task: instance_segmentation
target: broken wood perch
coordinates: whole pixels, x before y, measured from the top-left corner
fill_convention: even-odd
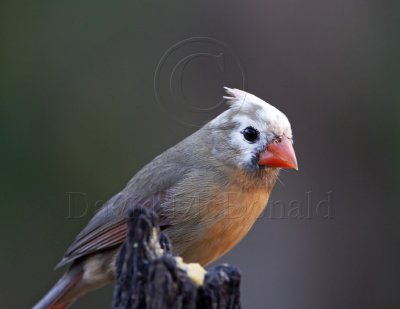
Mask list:
[[[182,259],[173,255],[170,241],[158,228],[156,215],[151,211],[144,209],[135,209],[130,213],[128,237],[122,247],[116,262],[117,273],[112,305],[112,309],[166,309],[170,308],[195,309],[236,309],[240,308],[240,284],[241,274],[237,268],[226,265],[218,265],[206,271],[198,264],[185,264]]]

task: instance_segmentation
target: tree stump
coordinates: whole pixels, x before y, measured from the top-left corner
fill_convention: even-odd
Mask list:
[[[175,257],[172,253],[170,240],[158,229],[156,215],[151,211],[144,209],[135,209],[130,213],[128,237],[122,247],[116,262],[117,273],[112,305],[112,309],[164,309],[173,308],[194,309],[198,308],[223,309],[240,309],[240,284],[241,274],[237,268],[226,265],[218,265],[206,271],[197,265],[183,263],[180,258]]]

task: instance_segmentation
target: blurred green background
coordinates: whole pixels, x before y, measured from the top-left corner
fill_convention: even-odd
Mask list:
[[[400,266],[400,214],[398,197],[400,141],[399,10],[398,1],[347,0],[329,1],[268,0],[264,1],[159,1],[65,1],[2,1],[0,5],[1,41],[0,120],[1,210],[0,299],[2,308],[27,308],[33,305],[62,274],[62,270],[52,271],[66,249],[100,204],[122,188],[138,169],[158,154],[194,131],[173,118],[156,100],[153,86],[155,70],[162,56],[174,44],[190,37],[209,37],[225,43],[228,51],[240,59],[246,80],[245,89],[268,101],[286,113],[294,129],[300,172],[283,173],[271,199],[285,205],[296,200],[303,206],[308,203],[308,192],[312,192],[312,207],[329,197],[330,218],[315,215],[310,218],[283,218],[265,214],[242,242],[219,261],[237,265],[243,272],[242,294],[243,308],[400,308]],[[203,59],[194,59],[182,85],[193,103],[206,107],[221,99],[223,86],[242,87],[239,73],[228,70],[234,66],[226,63],[227,71],[216,70],[215,65]],[[92,294],[77,302],[74,308],[109,308],[113,287],[108,287]],[[195,115],[178,115],[187,122],[201,124],[215,116],[219,111],[215,110],[194,119]],[[88,211],[83,214],[87,202],[75,193],[70,202],[68,192],[81,192],[87,199]]]

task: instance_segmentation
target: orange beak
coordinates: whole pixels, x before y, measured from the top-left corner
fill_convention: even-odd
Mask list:
[[[274,167],[285,168],[298,169],[297,161],[293,146],[291,141],[287,137],[283,136],[268,145],[264,151],[260,153],[258,164],[262,166]]]

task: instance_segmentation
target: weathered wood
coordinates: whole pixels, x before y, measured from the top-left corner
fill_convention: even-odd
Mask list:
[[[202,286],[197,286],[183,269],[177,266],[177,262],[171,251],[171,244],[167,237],[157,228],[157,219],[153,212],[143,209],[135,209],[130,215],[128,238],[123,245],[116,262],[117,270],[117,275],[113,298],[112,309],[142,309],[146,308],[153,309],[181,308],[186,309],[206,308],[219,309],[240,309],[240,294],[239,290],[241,274],[237,268],[226,265],[218,265],[208,270]]]

